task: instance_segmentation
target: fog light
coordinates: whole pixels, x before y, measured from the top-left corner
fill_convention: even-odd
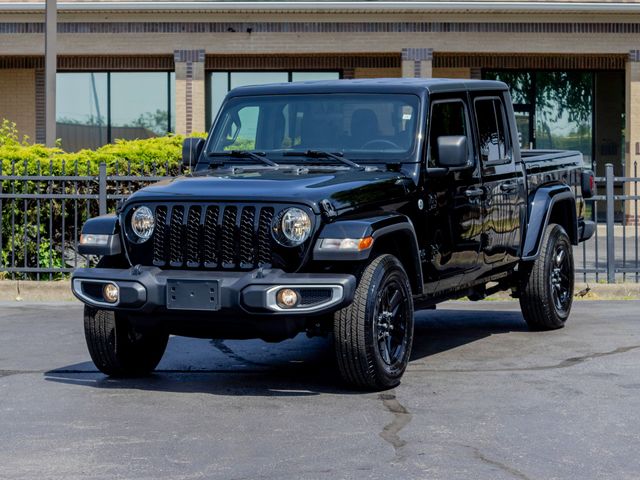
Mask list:
[[[119,289],[115,284],[109,283],[104,285],[103,290],[103,297],[106,302],[111,303],[116,303],[119,298]]]
[[[278,304],[281,308],[293,308],[298,302],[299,296],[295,291],[291,289],[286,288],[278,291],[276,296],[276,300]]]

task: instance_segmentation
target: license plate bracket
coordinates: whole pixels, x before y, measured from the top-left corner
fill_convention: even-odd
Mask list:
[[[167,309],[174,310],[203,310],[214,311],[219,310],[219,286],[218,281],[213,280],[209,281],[191,280],[167,280],[166,301]]]

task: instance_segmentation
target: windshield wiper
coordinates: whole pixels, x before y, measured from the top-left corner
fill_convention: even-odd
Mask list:
[[[311,158],[319,158],[332,159],[349,166],[352,168],[360,170],[364,170],[364,167],[344,157],[341,153],[337,154],[325,151],[317,150],[308,150],[304,151],[284,151],[283,154],[285,156],[305,156]]]
[[[260,162],[266,165],[276,167],[280,165],[267,158],[265,152],[257,152],[246,150],[231,150],[227,151],[208,152],[206,157],[221,157],[242,158],[246,158],[255,160]]]

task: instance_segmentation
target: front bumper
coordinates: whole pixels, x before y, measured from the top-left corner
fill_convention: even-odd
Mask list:
[[[281,270],[256,270],[249,272],[190,271],[180,270],[163,270],[156,267],[134,267],[129,269],[79,268],[73,272],[71,280],[73,294],[85,304],[98,308],[144,312],[160,311],[182,313],[186,310],[220,312],[242,312],[259,315],[305,315],[330,313],[347,305],[352,301],[356,286],[355,276],[346,274],[286,273]],[[294,307],[287,309],[280,307],[274,297],[280,288],[291,288],[300,294],[300,303]],[[102,295],[102,286],[108,283],[116,285],[119,299],[113,303],[107,302]],[[177,300],[174,295],[177,284],[182,297]],[[189,293],[194,299],[190,302]],[[211,296],[209,304],[209,291]]]

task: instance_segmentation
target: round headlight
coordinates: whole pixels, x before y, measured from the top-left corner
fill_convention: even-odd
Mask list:
[[[308,239],[311,231],[311,219],[306,212],[298,208],[288,208],[280,217],[279,225],[275,224],[276,236],[277,241],[286,246],[298,246]]]
[[[131,218],[131,227],[134,234],[138,237],[140,242],[144,242],[150,238],[154,230],[155,224],[154,216],[151,210],[145,206],[141,206],[134,211]]]

